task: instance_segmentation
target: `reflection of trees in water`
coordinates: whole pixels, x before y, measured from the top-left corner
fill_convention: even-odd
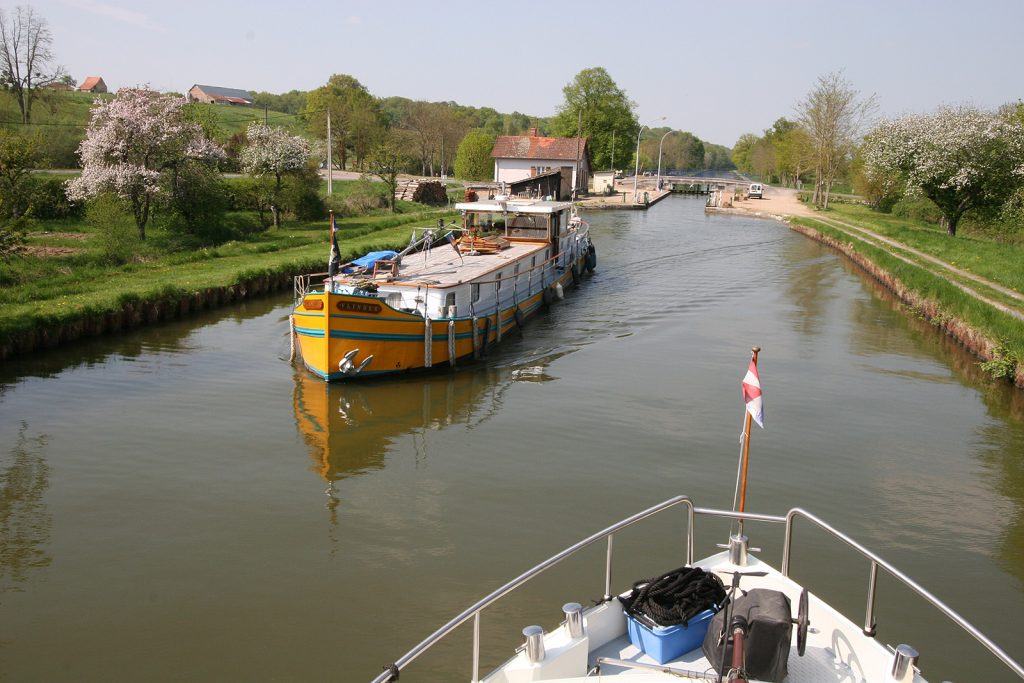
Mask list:
[[[1004,570],[1015,576],[1020,583],[1024,586],[1024,392],[1000,383],[993,382],[991,387],[982,394],[989,415],[999,421],[979,429],[978,436],[981,443],[978,449],[978,457],[989,467],[995,482],[995,491],[1012,503],[1013,510],[1005,518],[1004,528],[998,552],[998,558]]]
[[[873,295],[871,299],[855,302],[852,311],[852,351],[859,355],[890,354],[943,364],[950,374],[912,372],[906,369],[889,371],[919,382],[956,383],[976,393],[992,420],[977,430],[977,444],[970,453],[986,466],[993,495],[1001,496],[1006,503],[995,507],[1008,511],[1000,519],[992,522],[1003,527],[1001,542],[996,554],[1002,567],[1024,585],[1024,392],[1003,381],[992,380],[980,367],[980,361],[956,340],[931,323],[916,317],[887,289],[864,274],[863,279]],[[878,368],[871,368],[877,372],[885,372]]]
[[[8,386],[18,383],[26,377],[53,377],[68,369],[98,365],[107,361],[110,357],[137,358],[147,353],[187,352],[192,350],[188,341],[196,331],[229,320],[239,323],[264,315],[282,304],[279,296],[270,298],[249,300],[225,308],[198,312],[184,318],[79,340],[56,348],[43,350],[5,360],[0,373],[0,397]],[[281,323],[283,333],[287,333],[287,317]],[[287,352],[287,341],[283,348]]]
[[[0,464],[0,526],[0,593],[17,589],[17,584],[25,581],[30,570],[48,566],[52,560],[43,548],[49,541],[52,518],[43,499],[49,485],[49,468],[43,456],[46,443],[46,436],[28,437],[28,424],[23,422],[16,443]]]
[[[797,264],[788,268],[785,286],[785,290],[788,297],[798,309],[795,313],[789,316],[794,330],[805,336],[816,336],[822,333],[827,311],[829,307],[828,294],[838,281],[833,258],[828,255],[819,244],[810,240],[787,241],[784,258],[790,263]]]

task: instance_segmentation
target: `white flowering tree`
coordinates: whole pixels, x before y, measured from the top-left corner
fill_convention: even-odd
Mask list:
[[[301,173],[318,154],[304,138],[290,135],[282,129],[270,127],[257,121],[249,125],[246,135],[248,142],[239,155],[239,160],[243,172],[256,178],[272,180],[273,184],[269,187],[270,201],[274,227],[280,227],[283,181],[286,176]]]
[[[1005,116],[964,106],[943,108],[930,115],[915,115],[883,122],[866,138],[862,152],[868,174],[882,175],[898,173],[905,179],[908,194],[922,194],[936,204],[942,213],[947,233],[955,237],[958,222],[967,210],[996,210],[1024,181],[1024,125]]]
[[[223,151],[204,136],[200,126],[187,120],[183,114],[184,100],[180,97],[162,94],[146,89],[121,89],[115,98],[107,102],[97,101],[91,113],[90,125],[78,150],[83,169],[81,175],[67,184],[67,196],[73,201],[87,200],[104,193],[113,193],[130,205],[140,239],[145,240],[145,230],[155,200],[164,192],[162,180],[175,173],[185,164],[192,162],[211,164],[224,157]]]

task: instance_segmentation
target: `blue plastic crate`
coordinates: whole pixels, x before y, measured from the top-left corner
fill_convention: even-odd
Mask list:
[[[713,610],[705,610],[688,621],[688,626],[678,625],[664,627],[650,628],[627,614],[629,641],[660,664],[664,664],[689,651],[699,648],[702,644],[711,620],[715,613]]]

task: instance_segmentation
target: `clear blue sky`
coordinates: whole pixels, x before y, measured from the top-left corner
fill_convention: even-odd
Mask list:
[[[706,141],[731,146],[742,132],[760,133],[781,116],[793,117],[795,105],[812,87],[817,76],[841,69],[857,91],[877,94],[884,116],[931,110],[942,104],[970,103],[988,109],[1024,97],[1024,0],[833,2],[829,0],[719,3],[662,0],[658,2],[529,2],[319,1],[230,2],[185,0],[38,0],[29,3],[50,22],[56,57],[80,83],[88,75],[101,75],[111,89],[145,83],[157,89],[183,92],[194,83],[276,92],[317,88],[333,73],[351,73],[375,95],[453,102],[541,116],[552,115],[562,100],[562,88],[582,69],[602,65],[635,103],[641,123],[666,115],[665,124],[695,133]]]

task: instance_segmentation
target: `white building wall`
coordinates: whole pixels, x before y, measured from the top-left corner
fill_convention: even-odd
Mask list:
[[[531,168],[557,170],[564,166],[572,166],[572,187],[578,187],[576,177],[577,173],[576,162],[568,160],[522,159],[509,159],[501,158],[495,160],[495,182],[504,182],[508,183],[526,179],[531,177]]]

